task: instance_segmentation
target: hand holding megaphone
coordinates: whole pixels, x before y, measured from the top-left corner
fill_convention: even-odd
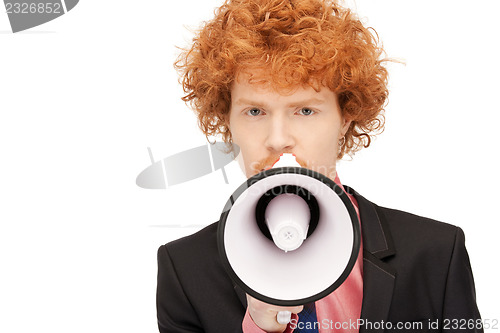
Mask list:
[[[291,318],[291,313],[297,314],[303,310],[303,306],[286,307],[273,305],[258,300],[247,294],[247,308],[252,319],[256,325],[266,332],[281,332],[285,330]]]

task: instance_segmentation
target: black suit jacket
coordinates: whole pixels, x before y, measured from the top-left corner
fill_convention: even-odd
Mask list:
[[[457,227],[400,211],[377,206],[364,198],[346,185],[346,191],[354,195],[358,202],[362,227],[363,249],[363,299],[361,317],[365,324],[360,328],[360,332],[425,332],[430,331],[457,332],[483,332],[476,320],[480,318],[476,304],[474,282],[462,230]],[[241,324],[246,310],[245,293],[234,285],[226,273],[219,258],[216,238],[217,222],[194,234],[161,246],[158,251],[157,313],[160,332],[188,332],[227,333],[242,332]],[[398,323],[412,325],[410,329],[399,329]],[[440,329],[434,330],[438,320]]]

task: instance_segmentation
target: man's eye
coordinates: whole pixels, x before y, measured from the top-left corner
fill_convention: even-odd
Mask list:
[[[262,113],[260,109],[256,108],[253,108],[247,111],[247,113],[248,115],[253,116],[257,116],[261,114]]]
[[[312,110],[308,108],[303,108],[298,112],[302,115],[308,116],[313,114],[316,113]]]

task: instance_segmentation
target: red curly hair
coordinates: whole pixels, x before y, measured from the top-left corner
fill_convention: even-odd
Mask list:
[[[352,121],[339,152],[338,158],[369,146],[373,135],[382,131],[384,124],[383,109],[388,95],[387,82],[387,71],[383,65],[386,60],[381,58],[384,50],[377,45],[376,33],[369,28],[365,28],[356,16],[349,10],[330,0],[227,0],[215,13],[215,17],[203,25],[194,38],[191,48],[183,51],[175,63],[185,94],[183,100],[190,103],[197,114],[200,128],[207,137],[221,134],[225,142],[231,142],[231,134],[227,123],[231,101],[231,87],[238,74],[247,69],[261,69],[253,80],[269,84],[276,89],[291,89],[295,87],[308,85],[318,90],[323,85],[337,94],[342,115]]]

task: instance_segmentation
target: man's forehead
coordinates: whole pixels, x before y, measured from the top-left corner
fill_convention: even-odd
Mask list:
[[[313,89],[317,92],[327,87],[318,83],[318,80],[312,79],[308,83],[296,82],[288,78],[284,84],[283,78],[274,76],[264,69],[256,68],[246,68],[246,69],[238,71],[235,77],[231,91],[235,86],[235,82],[239,87],[250,88],[253,90],[270,91],[285,96],[293,95],[300,91]]]

